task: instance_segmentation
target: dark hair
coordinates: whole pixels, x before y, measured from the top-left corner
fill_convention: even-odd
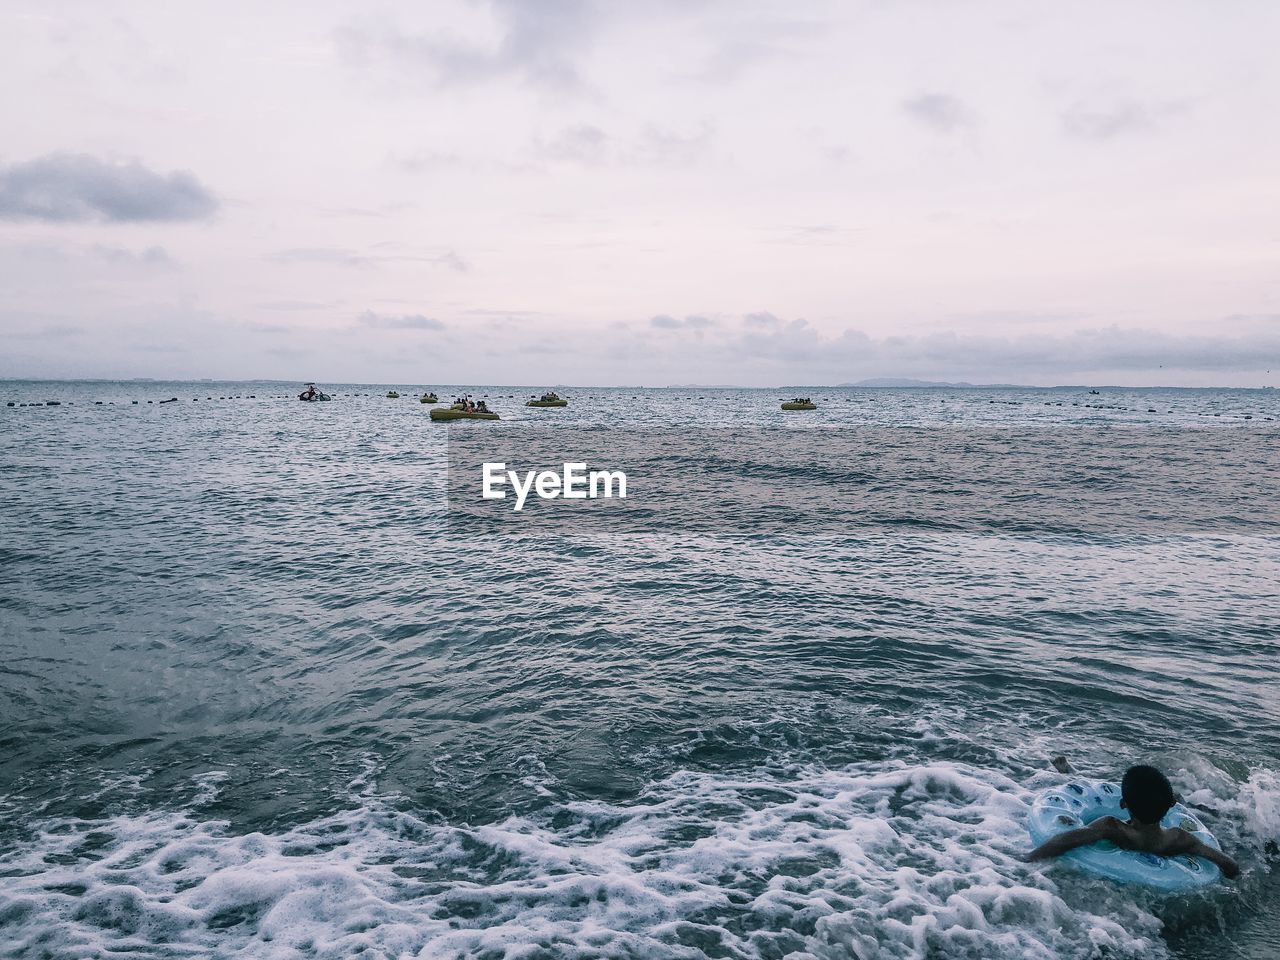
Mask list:
[[[1133,819],[1144,824],[1154,824],[1160,821],[1177,800],[1168,778],[1160,770],[1148,765],[1137,765],[1129,768],[1124,775],[1121,786],[1122,798]]]

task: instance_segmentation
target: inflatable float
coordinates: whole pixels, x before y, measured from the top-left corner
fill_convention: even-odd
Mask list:
[[[553,391],[549,391],[536,398],[532,398],[526,402],[526,407],[542,407],[546,408],[555,407],[564,407],[568,405],[568,401]]]
[[[443,409],[438,408],[430,410],[430,416],[433,421],[442,422],[465,419],[482,420],[500,420],[499,414],[492,412],[472,412],[453,408]]]
[[[1189,856],[1164,857],[1142,851],[1126,850],[1108,841],[1101,841],[1066,852],[1061,858],[1090,873],[1119,882],[1139,884],[1169,892],[1190,890],[1218,882],[1222,876],[1219,867],[1202,858]],[[1121,792],[1117,784],[1105,781],[1077,780],[1062,786],[1043,791],[1033,801],[1028,827],[1033,842],[1038,845],[1061,833],[1080,828],[1105,815],[1125,821],[1129,819],[1127,811],[1120,806]],[[1220,850],[1219,842],[1183,804],[1177,802],[1161,820],[1161,827],[1185,829],[1206,845]]]

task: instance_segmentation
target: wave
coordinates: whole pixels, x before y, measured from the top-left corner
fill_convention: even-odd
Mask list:
[[[226,822],[203,816],[223,781],[219,771],[200,777],[187,807],[91,819],[57,819],[35,823],[31,837],[0,859],[0,953],[7,957],[90,958],[347,958],[352,956],[443,958],[858,958],[1036,958],[1168,956],[1161,901],[1054,867],[1023,864],[1029,794],[1049,773],[1023,786],[1003,774],[958,763],[881,762],[833,770],[811,766],[739,776],[683,771],[653,785],[634,802],[560,801],[534,814],[481,825],[448,823],[409,809],[401,796],[377,793],[371,773],[356,782],[348,808],[278,832],[232,833]],[[1253,853],[1280,831],[1280,776],[1263,769],[1239,784],[1206,767],[1189,801],[1217,811],[1216,832],[1247,856],[1245,887],[1267,872]],[[1238,892],[1227,888],[1178,903],[1180,922],[1213,926]]]

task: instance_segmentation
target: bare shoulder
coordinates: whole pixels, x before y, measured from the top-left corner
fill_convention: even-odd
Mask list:
[[[1206,847],[1194,834],[1179,827],[1174,827],[1166,830],[1164,834],[1165,843],[1171,854],[1194,853],[1198,854]]]
[[[1116,818],[1109,816],[1104,816],[1095,819],[1077,831],[1085,843],[1107,840],[1123,845],[1124,835],[1124,823]]]
[[[1113,816],[1104,816],[1096,819],[1090,825],[1096,832],[1099,837],[1105,839],[1114,839],[1123,833],[1125,828],[1125,822]]]

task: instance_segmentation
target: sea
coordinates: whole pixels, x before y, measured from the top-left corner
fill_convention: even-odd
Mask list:
[[[1280,390],[1095,388],[559,388],[569,407],[531,410],[523,402],[550,385],[322,384],[332,402],[298,403],[295,382],[0,381],[0,958],[192,958],[731,958],[735,960],[1160,958],[1273,960],[1280,955]],[[1172,896],[1101,879],[1059,862],[1026,863],[1028,810],[1037,793],[1070,781],[1050,763],[1062,754],[1082,776],[1116,779],[1130,763],[1156,763],[1244,870],[1239,880]],[[516,450],[531,435],[539,450],[630,471],[626,502],[480,503],[462,449],[496,442]],[[502,420],[434,424],[417,395],[484,397]],[[780,410],[795,395],[812,397],[817,411]]]

